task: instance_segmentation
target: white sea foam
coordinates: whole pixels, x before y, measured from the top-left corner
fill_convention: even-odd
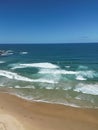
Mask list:
[[[98,77],[98,75],[95,71],[91,70],[88,70],[84,71],[77,71],[77,75],[76,73],[77,78],[78,78],[85,80],[87,79],[85,78],[91,78]],[[80,78],[80,77],[81,77],[82,78]]]
[[[0,65],[1,64],[5,63],[5,61],[0,61]]]
[[[28,54],[28,52],[21,52],[19,53],[23,55]]]
[[[84,77],[91,78],[97,77],[98,75],[95,71],[91,70],[87,70],[89,71],[79,71],[78,74]]]
[[[77,68],[80,69],[85,70],[89,68],[86,66],[81,65]]]
[[[51,86],[46,86],[45,89],[51,90],[55,89]]]
[[[32,79],[22,76],[21,76],[16,73],[3,70],[0,70],[0,76],[3,76],[7,78],[21,81],[32,82],[36,82],[49,83],[58,83],[53,80],[41,79],[43,78],[37,79]]]
[[[76,77],[76,80],[88,80],[80,75]]]
[[[4,87],[4,83],[0,83],[0,87]]]
[[[44,63],[35,63],[21,64],[16,64],[12,65],[15,66],[11,68],[13,69],[22,68],[32,67],[43,68],[53,69],[60,68],[56,65],[51,63],[46,62]]]
[[[91,70],[85,71],[71,71],[59,69],[40,69],[39,73],[41,74],[45,74],[58,75],[75,75],[76,80],[87,80],[87,78],[91,78],[98,77],[98,74],[95,72]]]
[[[65,68],[70,68],[70,66],[65,66]]]
[[[68,87],[64,87],[63,90],[71,90],[73,88],[70,86],[66,86]]]
[[[13,51],[12,50],[9,50],[5,51],[2,55],[2,56],[13,55]]]
[[[8,55],[13,55],[15,53],[10,53],[12,52],[8,53]]]
[[[93,96],[87,95],[79,94],[81,95],[76,96],[75,99],[84,101],[88,101],[94,104],[95,103],[94,98],[91,97]]]
[[[98,76],[98,74],[97,74],[93,71],[71,71],[59,69],[50,69],[52,70],[48,69],[41,69],[39,72],[39,73],[44,74],[62,74],[69,75],[73,75],[82,76],[80,77],[84,76],[89,78],[93,78],[94,76]]]
[[[55,69],[48,70],[50,69],[42,69],[38,72],[41,74],[65,74],[65,75],[69,74],[73,74],[74,75],[78,73],[74,71],[70,71],[58,69],[53,70]]]
[[[98,95],[98,84],[83,84],[82,83],[78,84],[75,88],[74,91],[80,92],[93,95]]]
[[[77,71],[68,70],[60,69],[60,67],[56,65],[51,63],[46,62],[44,63],[38,63],[24,64],[15,64],[11,65],[14,66],[10,69],[24,68],[31,67],[39,68],[39,72],[38,73],[43,75],[44,76],[44,80],[45,78],[47,81],[47,76],[49,77],[48,80],[48,82],[50,78],[51,79],[53,79],[53,80],[58,82],[60,79],[62,75],[74,75],[74,78],[77,80],[88,80],[86,79],[91,78],[93,79],[94,77],[98,77],[98,73],[94,72],[96,71],[90,70],[80,70],[82,71],[75,70]],[[50,73],[51,77],[51,78],[49,76]],[[45,73],[45,76],[44,75]]]
[[[25,87],[17,85],[13,88],[29,88],[35,89],[35,87],[30,85],[24,86]],[[12,88],[14,87],[10,87]]]

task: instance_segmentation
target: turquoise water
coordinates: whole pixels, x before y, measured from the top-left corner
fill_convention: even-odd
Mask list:
[[[48,102],[52,103],[63,104],[72,106],[81,107],[98,108],[98,44],[96,43],[87,43],[85,44],[31,44],[18,44],[14,45],[10,44],[0,44],[0,49],[8,50],[12,50],[11,51],[8,56],[0,56],[0,88],[5,90],[23,97],[29,100],[40,101]]]

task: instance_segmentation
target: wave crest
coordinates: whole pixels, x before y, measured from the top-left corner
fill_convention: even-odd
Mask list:
[[[0,76],[3,76],[9,79],[12,79],[20,81],[31,82],[36,82],[49,83],[58,83],[53,81],[54,80],[41,79],[42,78],[38,79],[32,79],[22,76],[21,76],[16,73],[3,70],[0,70]]]
[[[15,66],[10,69],[24,68],[30,67],[43,68],[53,69],[60,68],[56,65],[51,63],[46,62],[44,63],[35,63],[21,64],[15,64],[11,66]]]
[[[81,84],[78,84],[74,90],[75,91],[85,93],[85,94],[98,95],[98,84],[85,84],[79,83]]]

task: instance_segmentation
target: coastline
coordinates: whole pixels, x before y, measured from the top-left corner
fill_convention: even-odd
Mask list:
[[[84,108],[86,109],[80,108],[75,108],[62,105],[53,104],[37,102],[33,102],[22,99],[14,95],[11,95],[7,93],[0,93],[0,126],[2,130],[11,130],[9,129],[18,130],[41,130],[66,130],[64,129],[71,130],[97,130],[98,128],[98,109],[90,109]]]

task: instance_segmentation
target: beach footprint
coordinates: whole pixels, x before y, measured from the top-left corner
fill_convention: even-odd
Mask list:
[[[0,130],[6,130],[5,124],[2,122],[0,122]]]

